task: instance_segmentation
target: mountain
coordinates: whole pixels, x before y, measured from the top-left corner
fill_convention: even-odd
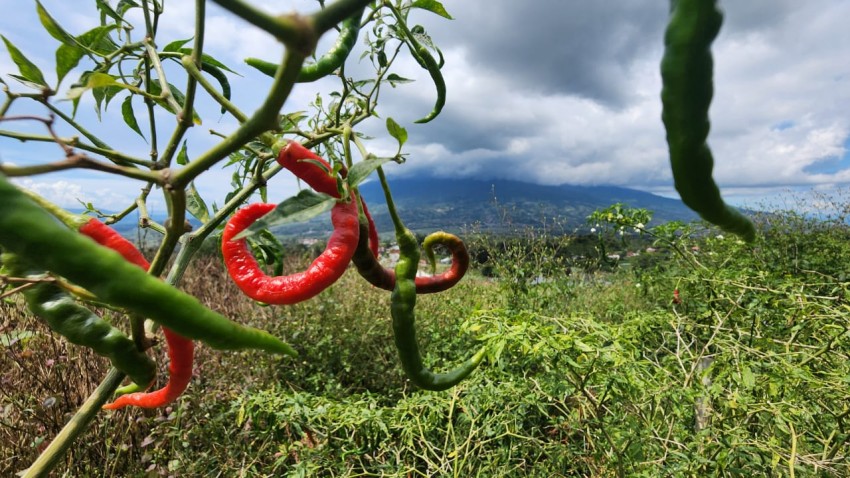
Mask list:
[[[647,209],[654,212],[652,225],[674,220],[691,221],[699,218],[679,200],[666,198],[633,189],[611,186],[577,186],[571,185],[547,186],[508,180],[489,180],[418,178],[414,179],[390,179],[395,204],[407,226],[414,231],[425,233],[441,230],[457,233],[472,229],[483,232],[504,233],[517,232],[529,227],[539,228],[545,226],[551,233],[570,232],[586,226],[586,218],[594,211],[619,202],[634,207]],[[361,194],[366,201],[381,233],[391,233],[393,226],[385,205],[385,197],[378,181],[371,181],[359,187]],[[282,235],[308,235],[329,231],[329,222],[325,216],[305,223],[285,226],[274,231]]]
[[[699,218],[679,200],[666,198],[633,189],[611,186],[577,186],[571,185],[547,186],[508,180],[447,179],[435,178],[391,179],[390,184],[397,209],[408,227],[416,232],[427,233],[440,230],[456,233],[475,231],[505,234],[514,233],[530,227],[537,228],[546,227],[551,233],[568,233],[587,227],[586,218],[594,211],[619,202],[634,207],[648,209],[654,213],[651,225],[676,220],[688,222]],[[386,208],[384,194],[378,181],[369,181],[359,187],[379,230],[385,235],[392,234],[393,226]],[[331,231],[328,213],[307,222],[276,227],[274,231],[277,235],[308,237],[325,236]],[[136,215],[131,216],[113,226],[127,236],[136,237]],[[199,225],[195,219],[187,215],[195,228]],[[161,223],[165,217],[153,217]]]

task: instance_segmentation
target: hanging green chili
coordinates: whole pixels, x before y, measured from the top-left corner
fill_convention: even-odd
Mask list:
[[[396,25],[398,29],[403,35],[402,41],[406,43],[412,56],[422,67],[428,71],[431,77],[437,91],[437,98],[434,106],[431,112],[423,118],[415,121],[415,123],[428,123],[439,115],[446,102],[446,85],[441,70],[441,65],[434,58],[428,49],[417,40],[415,34],[408,28],[405,20],[401,12],[394,6],[390,4],[389,5],[397,21]]]
[[[342,22],[339,36],[332,47],[314,63],[303,66],[295,82],[302,83],[312,82],[331,74],[342,66],[356,44],[360,27],[361,19],[364,9],[360,9],[353,15]],[[280,65],[256,58],[245,58],[245,63],[265,74],[272,77],[276,76],[279,66]]]
[[[472,373],[485,356],[486,348],[480,350],[453,371],[445,373],[434,373],[423,364],[416,337],[415,322],[416,287],[415,279],[419,261],[419,248],[414,234],[406,228],[396,230],[396,237],[399,247],[400,254],[396,269],[396,285],[391,296],[391,311],[395,343],[399,352],[403,369],[410,380],[420,388],[436,391],[444,390],[452,387]]]
[[[706,142],[710,127],[708,114],[713,92],[713,61],[710,48],[719,31],[723,18],[714,0],[672,0],[670,18],[665,35],[665,50],[661,65],[661,71],[663,86],[661,95],[663,107],[662,118],[666,129],[675,186],[685,204],[706,220],[749,241],[755,239],[755,230],[751,221],[738,211],[724,203],[718,187],[712,178],[713,162],[712,152]]]
[[[46,322],[50,328],[74,344],[90,348],[99,355],[108,358],[115,368],[127,374],[133,382],[142,388],[147,388],[154,379],[156,369],[153,361],[143,352],[137,349],[133,341],[122,332],[90,310],[76,302],[74,298],[54,283],[47,280],[44,271],[33,267],[20,257],[6,252],[2,257],[2,262],[7,270],[13,275],[34,280],[42,280],[25,289],[23,294],[31,312]]]
[[[290,346],[264,331],[240,325],[203,306],[194,298],[147,274],[135,265],[129,263],[117,253],[101,246],[59,224],[45,211],[35,204],[0,175],[0,245],[34,266],[59,275],[87,289],[105,302],[153,320],[185,337],[203,341],[217,349],[260,349],[268,352],[297,355]]]
[[[246,239],[232,240],[232,238],[254,222],[275,208],[275,204],[256,203],[245,207],[236,212],[227,224],[222,235],[222,253],[228,273],[243,293],[255,300],[269,304],[293,304],[313,297],[337,281],[344,273],[357,245],[359,233],[356,204],[352,201],[336,203],[331,212],[331,218],[334,230],[323,253],[313,261],[305,271],[285,276],[267,276],[251,254]]]
[[[396,284],[391,295],[391,312],[395,343],[398,350],[403,370],[409,379],[417,386],[424,389],[436,391],[444,390],[452,387],[471,374],[483,359],[486,353],[486,347],[483,347],[471,357],[451,372],[437,374],[431,371],[423,364],[416,337],[415,320],[416,290],[415,280],[420,256],[417,242],[414,234],[405,227],[395,208],[383,170],[379,167],[377,171],[386,195],[388,209],[393,221],[399,250],[399,258],[395,269]]]

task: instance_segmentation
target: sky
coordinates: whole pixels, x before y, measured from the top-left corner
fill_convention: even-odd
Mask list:
[[[435,92],[427,73],[408,56],[399,61],[397,73],[418,82],[384,90],[378,112],[383,117],[360,128],[375,138],[367,144],[374,154],[394,154],[395,141],[385,132],[383,118],[392,117],[409,131],[406,164],[388,167],[389,175],[512,179],[541,184],[619,185],[675,198],[661,117],[659,65],[669,4],[658,0],[609,0],[602,2],[567,0],[442,0],[453,21],[424,11],[415,11],[410,21],[422,25],[444,53],[448,99],[441,115],[429,124],[412,124],[432,108]],[[715,56],[715,96],[711,111],[712,127],[709,142],[715,154],[715,178],[729,203],[752,206],[800,191],[839,192],[850,183],[850,74],[850,0],[721,0],[726,19],[713,49]],[[278,59],[283,47],[265,34],[210,3],[205,50],[238,71],[243,77],[231,76],[235,103],[250,112],[258,105],[270,80],[241,63],[246,56]],[[139,184],[99,173],[77,171],[47,174],[17,181],[66,207],[81,199],[109,209],[123,208],[138,194]],[[0,32],[25,52],[45,72],[53,71],[53,53],[58,43],[42,32],[32,3],[19,0],[0,0],[0,11],[16,13],[0,17]],[[143,157],[151,145],[123,127],[117,102],[97,120],[91,100],[81,105],[78,117],[114,146]],[[53,144],[32,145],[0,137],[0,161],[23,165],[59,160],[62,152]],[[72,33],[80,33],[96,25],[95,3],[42,0],[43,5]],[[203,123],[188,135],[190,158],[215,143],[210,130],[227,134],[237,127],[235,120],[201,104]],[[165,1],[166,13],[160,26],[159,44],[192,36],[192,1]],[[206,201],[221,204],[230,184],[230,172],[216,167],[197,184]],[[327,92],[334,85],[331,79],[296,86],[283,111],[305,110],[318,92]],[[255,2],[269,12],[313,11],[315,0]],[[281,200],[298,190],[294,179],[278,175],[271,200]],[[18,91],[23,89],[5,75],[17,72],[7,53],[0,51],[0,74]],[[346,64],[347,74],[366,74],[371,67],[354,52]],[[6,122],[0,128],[44,133],[38,125]],[[9,114],[44,114],[43,110],[16,107]],[[157,118],[167,132],[174,118],[164,113]],[[329,34],[316,49],[321,52],[335,40]]]

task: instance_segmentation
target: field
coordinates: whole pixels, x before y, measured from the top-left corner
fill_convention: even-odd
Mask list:
[[[104,412],[66,457],[56,476],[506,476],[529,477],[576,476],[850,476],[850,359],[850,276],[848,230],[842,219],[814,222],[791,212],[761,217],[762,236],[754,246],[692,226],[662,226],[635,234],[617,235],[622,220],[601,225],[595,256],[573,253],[581,239],[528,231],[507,240],[475,235],[466,237],[475,256],[488,258],[451,291],[418,298],[417,327],[426,362],[435,370],[449,369],[483,344],[490,350],[484,364],[457,388],[441,393],[419,391],[408,385],[399,367],[389,319],[389,294],[371,287],[351,268],[341,281],[315,299],[295,306],[263,307],[242,297],[212,253],[195,262],[181,287],[223,314],[273,332],[298,348],[298,360],[253,353],[222,353],[200,345],[192,385],[176,405],[165,410]],[[105,361],[85,350],[67,345],[13,300],[0,303],[3,350],[0,385],[0,476],[10,476],[27,467],[99,382],[107,370]],[[297,255],[285,266],[289,271],[302,267],[310,257]],[[157,346],[161,377],[167,362]]]

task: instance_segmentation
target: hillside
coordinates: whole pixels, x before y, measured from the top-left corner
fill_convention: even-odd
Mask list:
[[[544,186],[516,181],[499,180],[441,179],[391,179],[395,202],[408,227],[416,231],[425,233],[440,230],[458,233],[473,229],[484,232],[511,233],[530,227],[538,228],[544,226],[552,232],[571,232],[586,226],[586,217],[595,210],[619,202],[635,207],[645,208],[654,212],[653,224],[675,220],[690,221],[698,218],[677,199],[671,199],[632,189],[610,186]],[[388,233],[392,230],[392,224],[386,209],[384,195],[377,181],[371,181],[359,187],[381,232]],[[283,236],[325,236],[330,230],[329,220],[323,216],[304,223],[288,225],[277,228],[275,232]],[[135,219],[131,217],[114,226],[126,235],[135,235]],[[159,222],[165,218],[155,217]]]
[[[673,220],[692,221],[698,217],[679,201],[631,189],[609,186],[544,186],[508,180],[428,179],[391,180],[395,202],[410,229],[426,232],[441,229],[456,232],[471,228],[489,232],[508,233],[530,227],[546,227],[555,232],[570,232],[586,226],[586,217],[595,210],[619,202],[635,207],[645,208],[655,212],[653,223]],[[360,189],[370,208],[380,231],[389,231],[392,226],[384,204],[384,195],[377,181],[362,185]]]

